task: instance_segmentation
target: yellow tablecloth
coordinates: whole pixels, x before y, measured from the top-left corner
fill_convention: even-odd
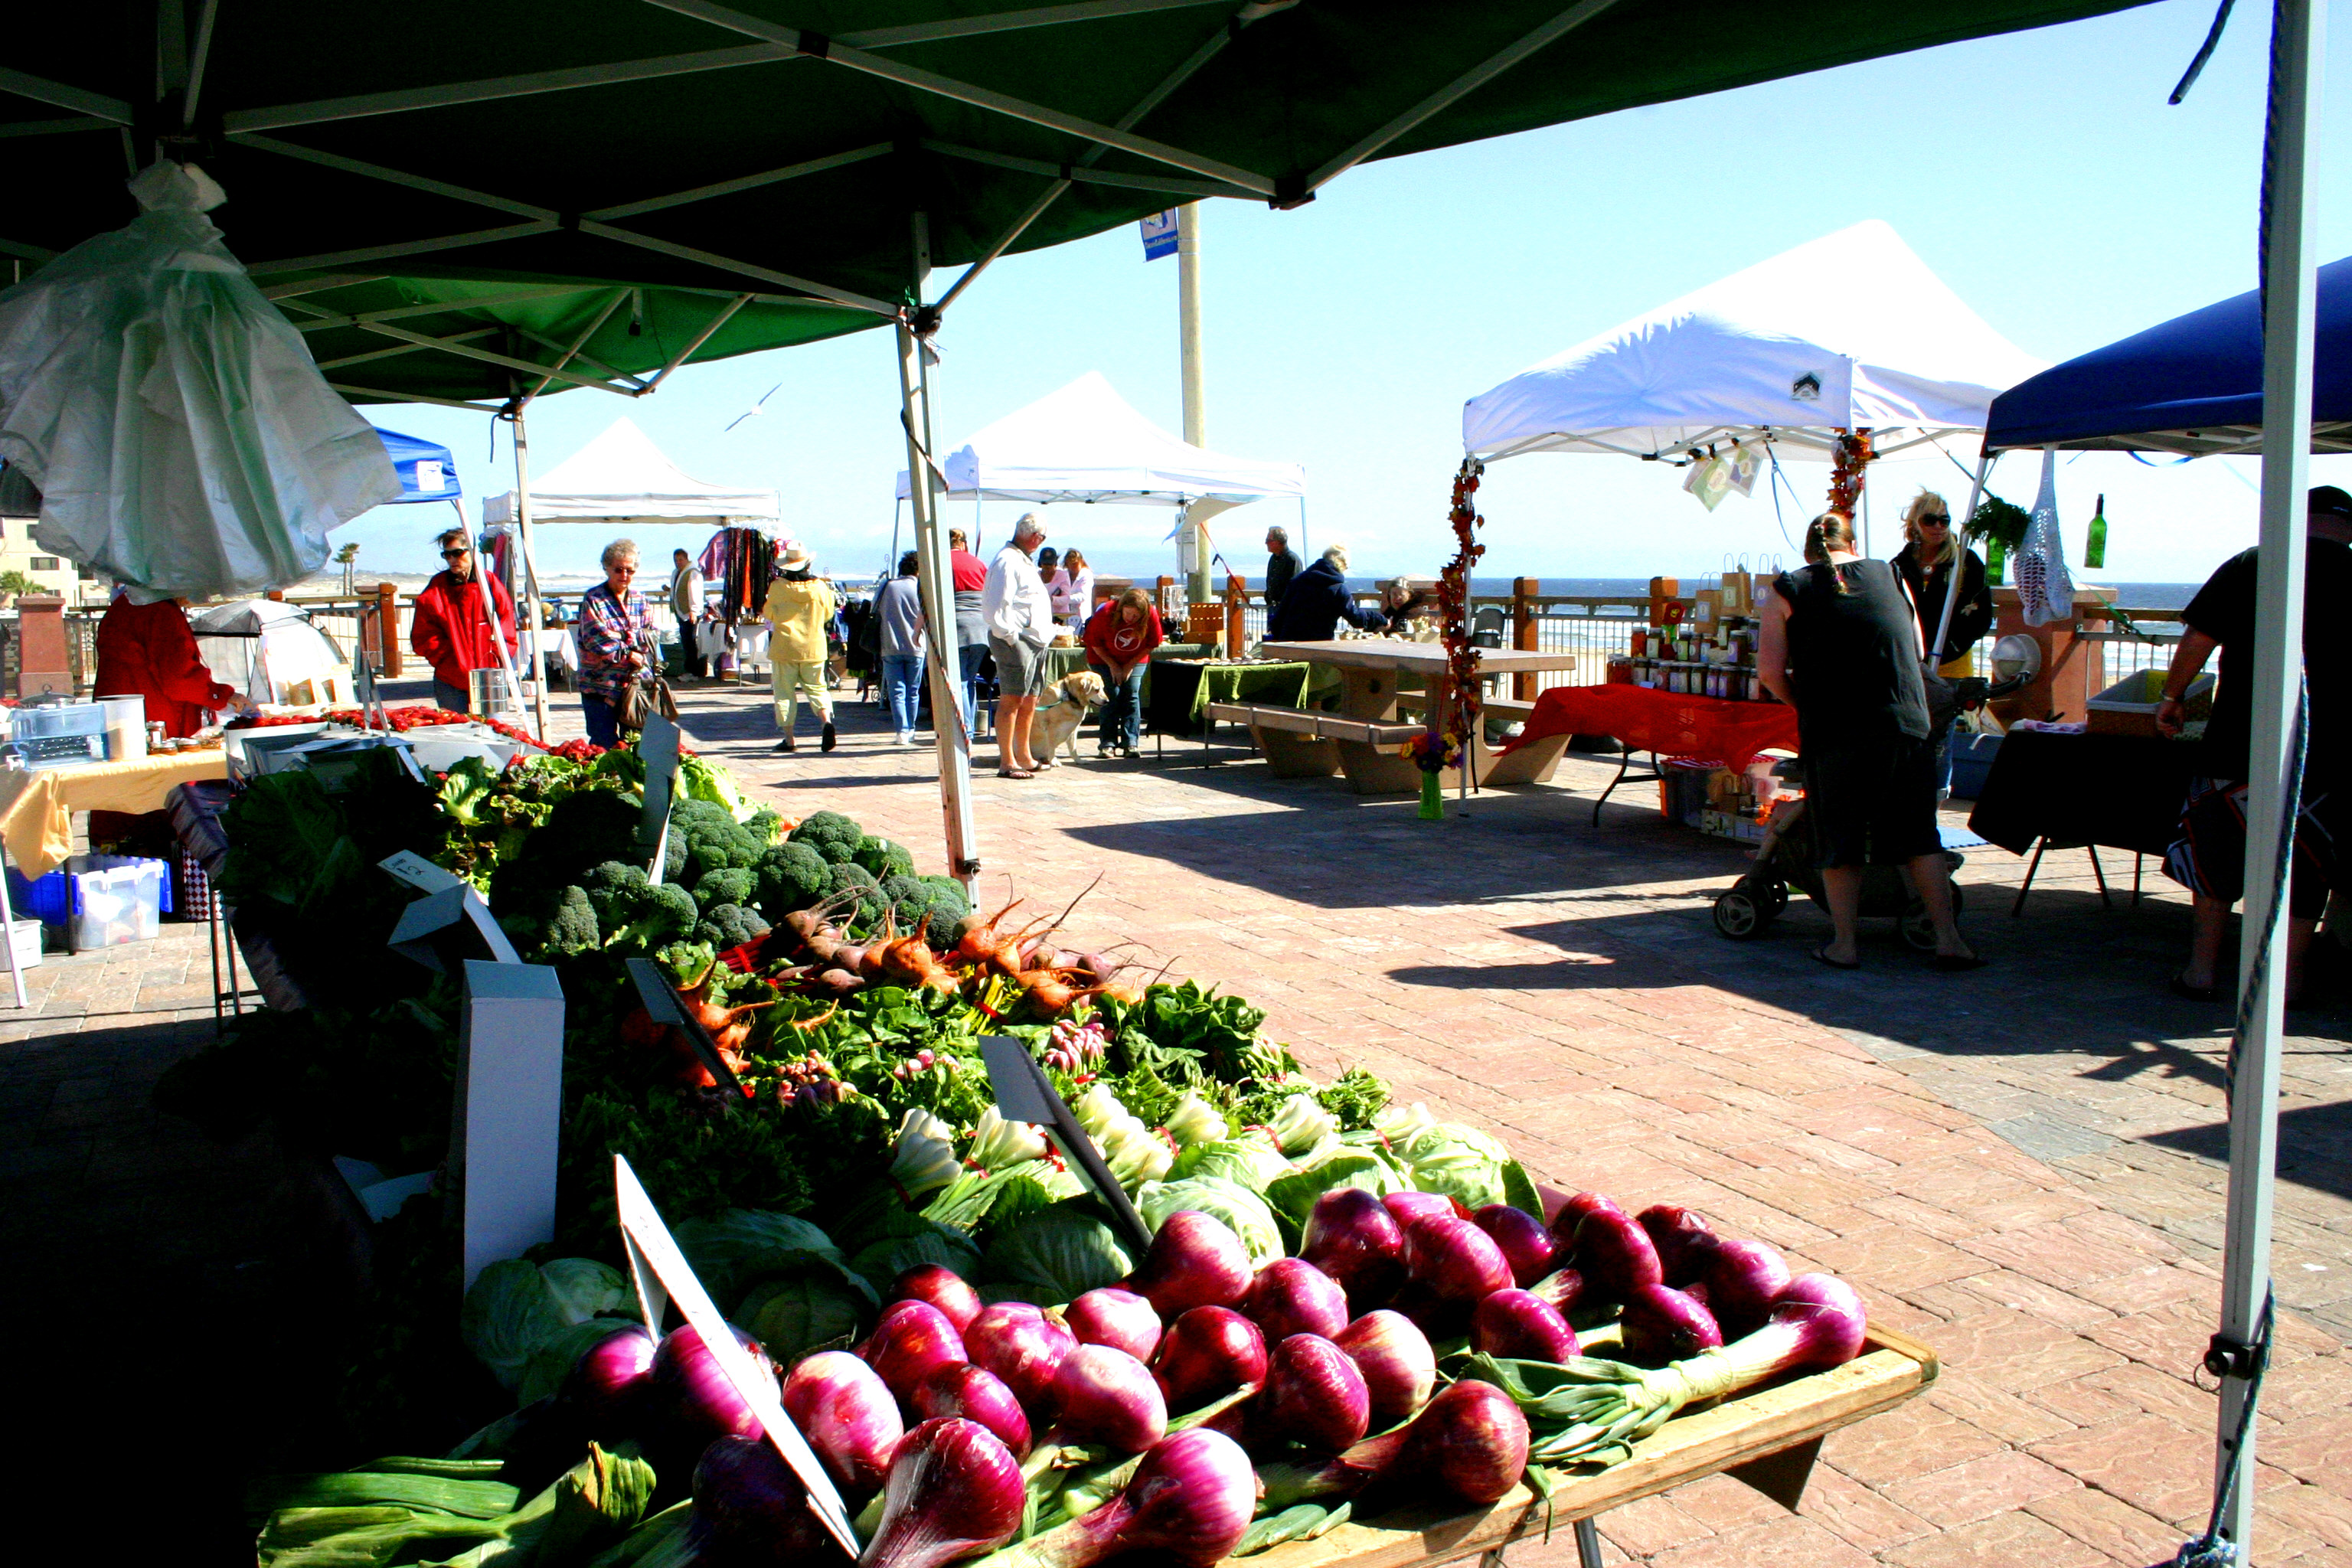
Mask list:
[[[14,863],[26,878],[37,878],[62,864],[72,854],[72,812],[96,810],[142,814],[163,808],[170,790],[182,783],[226,778],[226,752],[214,750],[38,771],[0,771],[0,838]]]

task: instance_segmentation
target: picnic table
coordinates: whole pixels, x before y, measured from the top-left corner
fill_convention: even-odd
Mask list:
[[[1205,710],[1212,704],[1260,704],[1297,710],[1303,701],[1311,668],[1301,661],[1233,661],[1207,658],[1155,658],[1150,663],[1144,689],[1145,726],[1154,733],[1199,735]]]
[[[1453,681],[1444,645],[1388,638],[1363,638],[1310,642],[1263,642],[1257,651],[1265,658],[1302,661],[1336,669],[1342,682],[1337,715],[1254,713],[1237,719],[1249,724],[1270,764],[1284,776],[1308,776],[1344,773],[1358,794],[1415,793],[1421,788],[1421,769],[1399,752],[1399,746],[1430,723],[1442,723],[1453,701]],[[1501,757],[1485,740],[1482,728],[1472,739],[1470,782],[1483,788],[1548,781],[1566,747],[1566,735],[1548,736]],[[1574,669],[1574,653],[1493,648],[1481,650],[1481,676]],[[1418,674],[1425,684],[1423,693],[1402,693],[1407,703],[1423,708],[1423,716],[1408,720],[1399,701],[1402,676]],[[1460,769],[1448,769],[1441,777],[1445,789],[1460,787]]]

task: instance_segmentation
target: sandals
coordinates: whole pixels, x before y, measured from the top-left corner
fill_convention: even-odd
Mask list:
[[[1034,777],[1034,773],[1029,771],[1000,767],[996,772],[996,777],[1018,780],[1027,780]]]
[[[1826,966],[1842,971],[1858,971],[1863,967],[1858,959],[1852,962],[1841,962],[1829,956],[1828,943],[1822,943],[1809,950],[1809,956]]]
[[[1971,953],[1968,954],[1936,954],[1931,961],[1931,967],[1938,972],[1957,973],[1972,971],[1987,967],[1990,961]]]

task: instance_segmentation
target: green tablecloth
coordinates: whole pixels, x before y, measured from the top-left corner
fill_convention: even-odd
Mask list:
[[[1202,712],[1209,702],[1251,702],[1267,706],[1297,708],[1304,693],[1310,667],[1303,662],[1254,663],[1219,663],[1156,659],[1146,687],[1146,720],[1154,732],[1198,734]]]
[[[1086,651],[1082,645],[1069,647],[1050,647],[1045,650],[1045,678],[1049,683],[1084,670],[1087,668]]]

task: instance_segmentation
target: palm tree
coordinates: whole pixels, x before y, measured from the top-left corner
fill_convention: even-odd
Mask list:
[[[346,542],[338,551],[333,559],[342,566],[342,595],[348,597],[356,597],[354,563],[360,547],[357,542]]]

